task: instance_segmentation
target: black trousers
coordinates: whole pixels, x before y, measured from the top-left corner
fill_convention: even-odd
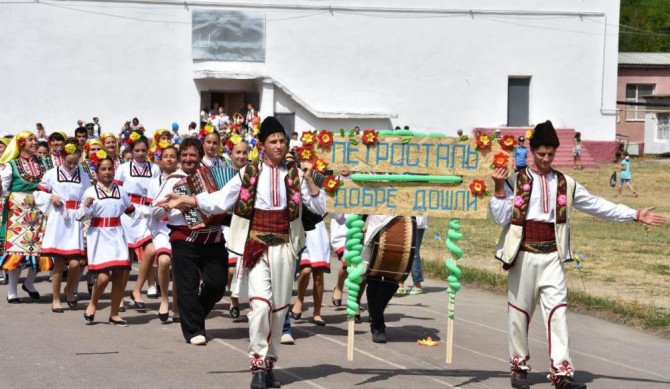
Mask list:
[[[398,283],[388,279],[383,281],[379,279],[369,277],[367,280],[366,297],[367,295],[368,308],[371,321],[370,327],[372,332],[385,332],[384,312],[389,302],[399,287]]]
[[[173,257],[172,263],[177,290],[181,327],[184,338],[188,341],[196,335],[205,335],[205,318],[211,311],[216,303],[223,297],[227,283],[228,261],[228,255],[223,241],[215,244],[197,244],[184,241],[171,241]],[[198,295],[200,280],[202,280],[202,287]]]

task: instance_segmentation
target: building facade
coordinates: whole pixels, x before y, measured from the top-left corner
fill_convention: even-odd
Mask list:
[[[551,119],[557,127],[577,129],[585,141],[613,141],[615,137],[619,3],[607,0],[594,1],[568,0],[559,3],[520,0],[495,2],[485,0],[423,1],[373,0],[325,2],[304,0],[250,1],[73,1],[0,3],[0,42],[1,100],[0,130],[13,132],[34,128],[34,122],[43,122],[48,130],[61,129],[71,132],[78,119],[100,116],[103,129],[118,131],[125,120],[137,116],[147,129],[165,128],[175,121],[184,126],[198,119],[199,111],[218,102],[231,114],[245,101],[259,107],[261,116],[278,115],[286,125],[298,131],[326,128],[389,128],[408,125],[413,129],[454,134],[458,128],[525,126]]]

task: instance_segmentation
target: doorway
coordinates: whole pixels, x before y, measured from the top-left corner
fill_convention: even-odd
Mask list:
[[[508,115],[507,126],[512,127],[524,127],[529,125],[529,99],[530,77],[508,77]]]

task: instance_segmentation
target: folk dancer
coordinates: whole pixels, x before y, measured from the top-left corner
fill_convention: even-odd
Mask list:
[[[41,256],[42,238],[44,231],[44,216],[36,206],[33,194],[46,171],[45,166],[36,159],[35,155],[37,143],[37,139],[34,134],[28,131],[23,131],[14,136],[0,159],[0,165],[3,165],[0,175],[2,183],[1,201],[2,207],[2,224],[0,228],[0,239],[2,251],[0,258],[0,267],[8,273],[9,282],[7,300],[11,304],[20,303],[17,288],[21,270],[28,267],[28,274],[21,288],[33,299],[39,299],[40,295],[33,285],[37,272],[50,270],[52,266],[52,258]]]
[[[550,379],[557,388],[586,388],[586,385],[572,380],[575,371],[569,352],[567,320],[567,286],[563,263],[574,260],[570,244],[570,219],[573,207],[598,218],[614,221],[637,221],[651,225],[665,224],[666,217],[654,213],[651,208],[635,210],[623,205],[618,205],[592,195],[571,177],[553,169],[552,163],[560,143],[551,121],[536,126],[530,142],[530,151],[534,159],[531,166],[509,176],[506,168],[496,169],[492,176],[495,183],[495,197],[491,199],[490,210],[494,221],[503,228],[495,257],[503,262],[503,268],[509,270],[508,278],[509,346],[511,373],[511,385],[515,388],[528,388],[527,375],[529,370],[528,326],[538,300],[544,317],[550,357]]]

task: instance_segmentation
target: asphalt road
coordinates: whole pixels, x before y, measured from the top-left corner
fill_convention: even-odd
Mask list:
[[[209,344],[203,347],[185,344],[178,324],[161,324],[157,316],[158,300],[148,300],[150,309],[146,311],[129,310],[125,315],[131,327],[123,328],[106,324],[109,300],[105,296],[96,315],[97,325],[86,326],[82,315],[87,301],[82,301],[78,310],[55,315],[50,309],[50,285],[43,274],[36,285],[43,297],[35,303],[21,290],[22,304],[10,305],[5,302],[6,286],[0,287],[0,358],[3,366],[0,370],[0,388],[107,388],[130,387],[159,388],[247,388],[250,380],[247,355],[248,331],[244,310],[240,319],[233,321],[228,314],[228,296],[219,303],[207,322]],[[318,327],[309,322],[311,309],[292,327],[296,345],[282,346],[276,374],[285,387],[304,388],[438,388],[442,387],[501,388],[509,387],[506,332],[506,299],[502,296],[474,290],[466,285],[457,297],[453,364],[446,365],[444,341],[435,347],[418,346],[417,340],[430,336],[434,339],[446,338],[446,282],[427,280],[423,295],[394,298],[387,309],[388,344],[372,344],[365,312],[362,324],[356,324],[355,353],[352,363],[346,360],[347,326],[344,309],[331,307],[330,296],[335,280],[335,272],[327,276],[323,315],[327,327]],[[588,316],[571,313],[569,319],[573,360],[577,370],[577,378],[593,388],[670,388],[670,341]],[[530,377],[533,387],[550,388],[546,375],[549,362],[541,316],[537,313],[531,326],[531,361],[534,369]],[[88,297],[83,281],[80,288],[82,298]],[[307,297],[307,307],[311,308],[311,297]]]

